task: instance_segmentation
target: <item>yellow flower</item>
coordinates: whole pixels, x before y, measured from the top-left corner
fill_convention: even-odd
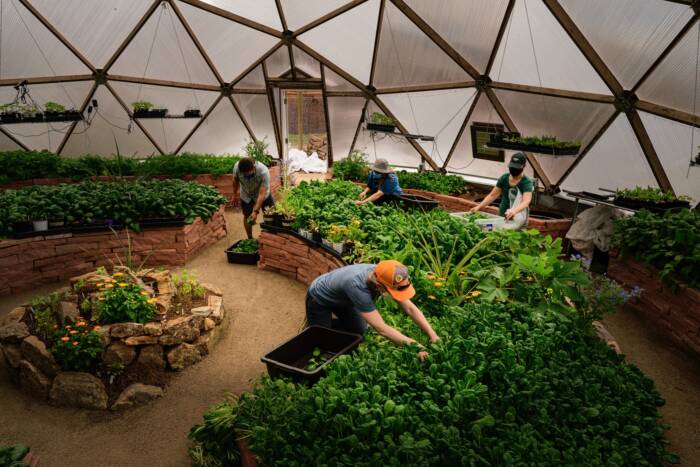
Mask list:
[[[433,295],[429,295],[428,298],[432,300],[434,300],[437,298]]]
[[[146,291],[141,291],[140,294],[144,296],[149,296],[150,294]]]
[[[114,287],[113,284],[106,284],[105,287],[106,288],[110,289]]]
[[[77,346],[79,343],[76,341],[75,340],[72,344],[73,346]]]
[[[114,272],[113,277],[119,277],[124,276],[124,273],[118,272],[116,273],[115,274]]]
[[[66,337],[62,337],[61,340],[61,341],[65,342],[69,341],[69,337],[65,336]]]
[[[435,282],[433,285],[437,287],[442,287],[443,283],[442,285],[442,282]]]
[[[155,304],[157,301],[157,299],[155,298],[151,298],[146,301],[150,304]]]
[[[472,295],[470,296],[477,297],[481,295],[481,292],[479,291],[474,291],[470,294]]]
[[[122,282],[122,283],[117,284],[120,286],[118,287],[125,287],[129,284],[125,283]]]
[[[436,278],[436,276],[434,274],[430,273],[428,273],[426,277],[431,280]]]

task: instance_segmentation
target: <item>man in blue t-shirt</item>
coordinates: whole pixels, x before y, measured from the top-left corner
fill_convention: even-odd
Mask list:
[[[375,264],[356,264],[337,269],[316,278],[309,287],[306,298],[306,316],[309,325],[317,325],[348,332],[363,334],[369,324],[381,335],[399,345],[412,344],[416,342],[384,322],[375,304],[375,300],[382,294],[386,294],[396,301],[399,306],[421,329],[430,338],[431,342],[436,342],[439,338],[420,310],[410,299],[416,294],[408,275],[408,268],[396,260],[386,260]],[[428,354],[422,351],[418,355],[422,361]],[[332,319],[333,313],[338,319]]]
[[[397,176],[389,166],[388,161],[380,158],[376,160],[368,177],[367,181],[367,185],[364,191],[359,194],[359,199],[354,202],[359,205],[369,202],[374,202],[377,204],[382,204],[403,193],[399,185],[399,181]]]
[[[233,174],[233,187],[234,193],[238,191],[244,220],[243,224],[248,238],[252,238],[252,226],[254,225],[261,210],[267,207],[274,206],[274,202],[271,195],[270,180],[269,170],[265,165],[251,158],[246,157],[241,159],[234,165]]]

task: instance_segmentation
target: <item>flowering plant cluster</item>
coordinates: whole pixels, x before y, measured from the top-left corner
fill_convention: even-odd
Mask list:
[[[85,321],[79,321],[74,325],[68,325],[59,329],[55,333],[54,343],[50,350],[60,365],[64,370],[75,371],[84,371],[93,368],[99,360],[104,349],[102,343],[99,332],[100,326],[91,326]]]
[[[119,271],[97,285],[99,291],[93,314],[93,320],[105,324],[121,322],[128,322],[145,323],[151,321],[156,312],[156,298],[151,298],[149,293],[141,285],[130,282],[129,276]]]

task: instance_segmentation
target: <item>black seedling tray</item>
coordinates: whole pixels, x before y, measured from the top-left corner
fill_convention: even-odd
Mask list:
[[[229,263],[234,264],[256,265],[260,258],[259,252],[251,253],[247,253],[235,252],[233,251],[242,240],[239,240],[228,248],[226,251],[227,257]]]
[[[276,348],[260,359],[267,365],[268,374],[273,378],[290,377],[297,381],[313,384],[325,375],[327,365],[341,355],[350,353],[357,348],[363,339],[361,335],[334,330],[320,326],[310,326],[299,334]],[[314,370],[308,371],[306,367],[316,347],[329,359]]]
[[[616,197],[612,202],[616,205],[632,209],[645,209],[657,213],[669,210],[673,210],[686,209],[690,207],[690,203],[688,201],[678,200],[666,202],[652,202],[633,199]]]
[[[171,218],[154,218],[140,219],[139,224],[142,228],[165,227],[179,227],[185,225],[185,217],[173,217]]]
[[[368,123],[367,125],[367,129],[371,131],[389,132],[393,133],[395,129],[395,125],[385,124],[372,123]]]
[[[418,208],[422,210],[427,211],[434,209],[438,206],[438,202],[425,196],[413,194],[403,194],[398,196],[398,199],[404,207],[409,208]]]

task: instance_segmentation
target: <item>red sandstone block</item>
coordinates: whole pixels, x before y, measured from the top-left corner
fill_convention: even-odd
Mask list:
[[[297,256],[308,257],[309,247],[305,245],[298,245],[293,243],[289,243],[283,247],[283,250],[288,252],[293,255]]]
[[[283,270],[280,270],[280,274],[290,278],[292,279],[296,279],[297,278],[297,274],[295,272],[291,272]]]
[[[0,257],[0,267],[8,267],[13,266],[19,263],[20,260],[18,255],[17,254],[13,254],[8,256]]]
[[[271,258],[267,258],[265,262],[267,266],[268,265],[277,269],[296,273],[296,267],[291,265],[286,264],[282,262]]]
[[[87,243],[79,242],[77,243],[71,243],[63,245],[57,245],[55,248],[57,255],[72,253],[79,253],[92,250],[98,249],[98,243]]]

